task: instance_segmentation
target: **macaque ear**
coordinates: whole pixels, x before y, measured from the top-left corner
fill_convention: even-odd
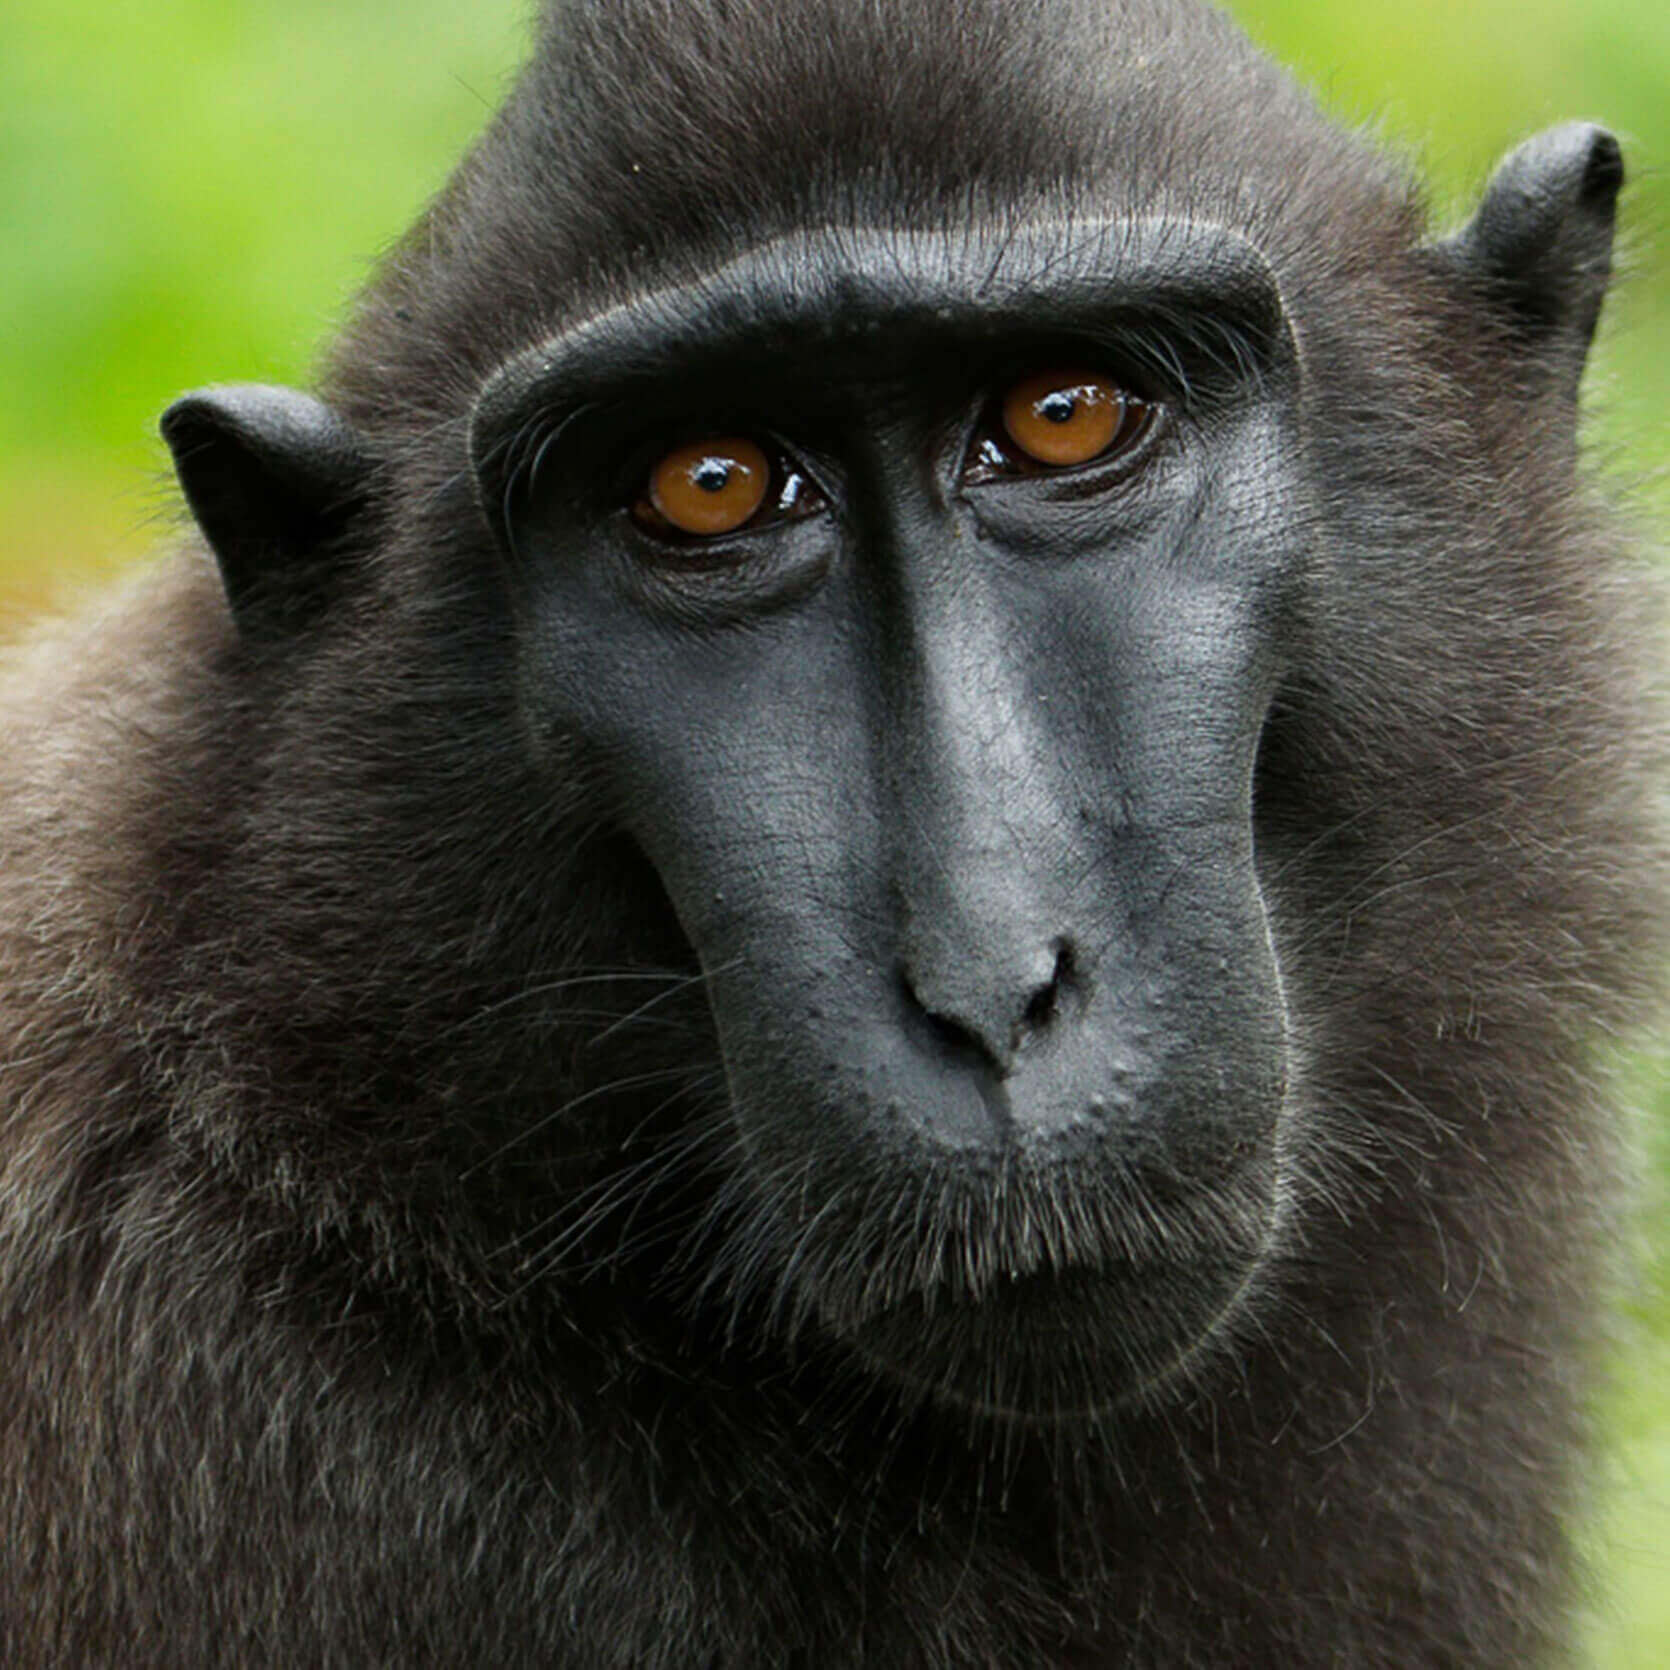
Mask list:
[[[1545,363],[1563,391],[1574,398],[1611,276],[1616,202],[1625,174],[1620,146],[1612,134],[1593,124],[1571,123],[1547,130],[1516,148],[1498,167],[1472,220],[1457,234],[1437,246],[1439,253],[1461,270],[1507,326]]]
[[[287,388],[236,384],[181,396],[163,415],[159,425],[190,509],[216,557],[231,610],[241,632],[256,639],[282,636],[302,626],[323,607],[351,525],[366,506],[373,462],[361,438],[321,401]]]

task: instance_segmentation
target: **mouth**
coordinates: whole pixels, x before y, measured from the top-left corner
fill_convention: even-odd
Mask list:
[[[1257,1166],[1213,1187],[1156,1187],[1130,1170],[1105,1165],[1099,1173],[1082,1166],[952,1176],[899,1169],[884,1207],[876,1190],[815,1190],[796,1203],[809,1215],[790,1225],[775,1202],[777,1290],[791,1333],[806,1325],[855,1354],[870,1374],[908,1395],[984,1417],[1039,1424],[1091,1417],[1155,1399],[1204,1367],[1252,1305],[1277,1239],[1278,1194],[1273,1175]]]
[[[1085,1419],[1141,1404],[1200,1366],[1248,1308],[1266,1258],[1259,1254],[1179,1265],[1039,1271],[1005,1280],[976,1300],[931,1290],[907,1296],[841,1331],[872,1372],[928,1400],[988,1418],[1034,1425]]]

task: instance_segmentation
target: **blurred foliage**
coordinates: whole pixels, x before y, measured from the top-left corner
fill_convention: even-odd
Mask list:
[[[520,6],[499,0],[470,5],[428,0],[148,0],[144,6],[110,6],[106,0],[3,0],[0,24],[0,600],[39,593],[61,565],[104,567],[156,541],[147,516],[168,504],[154,418],[176,391],[213,380],[305,379],[321,342],[378,250],[408,222],[486,117],[524,44]]]
[[[49,592],[94,577],[156,544],[172,504],[153,420],[175,391],[214,380],[305,380],[320,344],[377,253],[413,217],[494,104],[527,39],[524,0],[148,0],[143,7],[88,0],[5,0],[0,17],[0,614],[20,614]],[[1239,0],[1232,7],[1258,39],[1309,78],[1331,108],[1411,153],[1431,181],[1438,222],[1459,220],[1504,150],[1542,124],[1592,115],[1622,134],[1630,168],[1623,286],[1610,306],[1588,391],[1595,457],[1662,528],[1670,508],[1670,6],[1663,0],[1557,0],[1535,9],[1511,0],[1403,0],[1393,8],[1319,0]],[[1591,1661],[1612,1670],[1670,1665],[1670,1241],[1659,1227],[1670,1160],[1670,1076],[1638,1066],[1646,1118],[1648,1271],[1606,1414],[1616,1475],[1593,1539],[1597,1574]]]

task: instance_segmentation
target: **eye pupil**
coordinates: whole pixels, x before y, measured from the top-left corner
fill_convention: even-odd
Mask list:
[[[1053,424],[1062,425],[1068,423],[1073,417],[1077,409],[1077,402],[1073,395],[1065,390],[1058,390],[1047,395],[1035,404],[1038,414]]]
[[[705,492],[715,494],[722,492],[729,483],[732,475],[730,464],[721,459],[708,457],[703,459],[691,469],[689,477],[692,485]]]

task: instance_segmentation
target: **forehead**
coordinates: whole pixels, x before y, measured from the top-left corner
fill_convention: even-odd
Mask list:
[[[352,371],[335,386],[347,412],[372,431],[386,424],[389,389],[417,390],[424,423],[456,417],[500,366],[566,338],[694,339],[719,340],[718,328],[742,322],[759,337],[775,319],[805,353],[811,330],[876,329],[876,319],[934,321],[934,308],[979,298],[994,320],[1005,295],[1061,294],[1092,268],[1110,285],[1130,273],[1152,222],[1237,229],[1284,275],[1298,253],[1329,246],[1342,222],[1407,238],[1401,188],[1359,144],[1325,125],[1307,99],[1209,7],[1147,0],[911,0],[780,0],[682,0],[678,8],[578,0],[555,8],[537,54],[493,126],[425,220],[392,257],[337,356]]]

